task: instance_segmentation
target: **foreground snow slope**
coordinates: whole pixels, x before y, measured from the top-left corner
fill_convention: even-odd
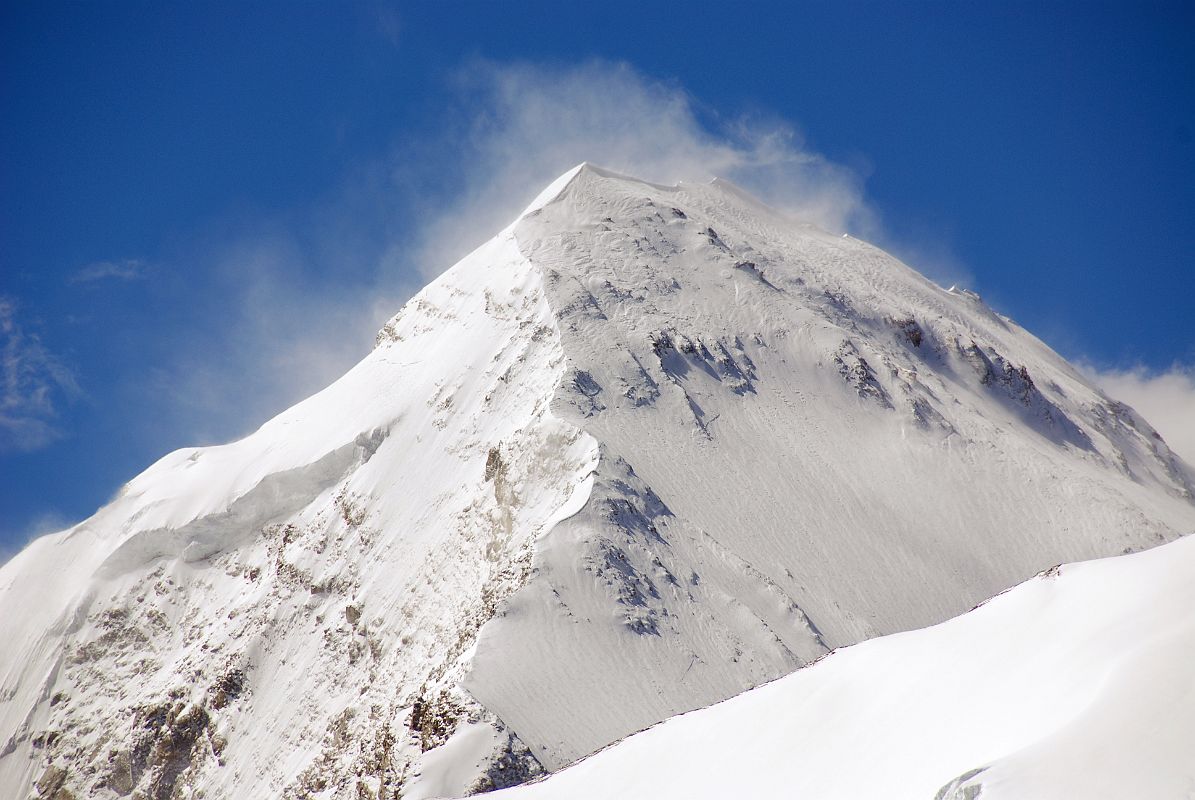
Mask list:
[[[1195,529],[1190,472],[1133,410],[1107,399],[1044,345],[969,293],[943,290],[872,246],[791,223],[725,184],[659,187],[583,165],[560,178],[512,225],[417,295],[379,332],[376,350],[335,384],[230,445],[173,452],[126,485],[114,501],[77,527],[36,541],[0,572],[0,795],[82,797],[429,797],[508,785],[562,766],[636,730],[790,672],[841,645],[941,621],[1054,563],[1143,549]]]
[[[807,797],[821,800],[875,797],[918,800],[1180,799],[1195,792],[1195,609],[1195,536],[1147,552],[1066,566],[1048,571],[960,617],[931,628],[879,638],[835,652],[815,665],[714,706],[677,717],[629,738],[544,781],[497,795],[512,800],[637,798],[666,799]]]

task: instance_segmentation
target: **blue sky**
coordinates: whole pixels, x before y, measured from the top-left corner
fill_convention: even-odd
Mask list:
[[[819,221],[874,240],[941,282],[963,282],[1139,406],[1172,441],[1195,440],[1195,47],[1195,5],[1175,4],[907,3],[607,3],[5,3],[0,11],[0,321],[3,377],[0,393],[0,555],[36,534],[83,519],[143,467],[174,447],[233,439],[333,379],[367,351],[374,331],[414,290],[496,229],[555,174],[584,159],[666,181],[720,172]]]

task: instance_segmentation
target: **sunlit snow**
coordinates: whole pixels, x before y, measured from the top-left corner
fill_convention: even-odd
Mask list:
[[[668,799],[809,797],[824,800],[881,797],[893,800],[1013,800],[1189,798],[1195,783],[1195,599],[1195,536],[1147,552],[1055,568],[999,596],[974,611],[936,627],[884,637],[838,651],[812,666],[715,706],[675,718],[628,739],[536,785],[499,794],[502,800]]]
[[[1054,352],[967,290],[943,290],[875,247],[785,219],[725,182],[659,187],[582,164],[556,181],[514,223],[419,293],[379,332],[376,349],[340,380],[232,444],[172,452],[127,484],[113,501],[77,527],[37,540],[0,570],[0,790],[23,797],[36,783],[82,796],[423,797],[507,786],[565,766],[633,732],[788,674],[839,647],[940,622],[1054,564],[1147,549],[1195,530],[1191,472],[1136,412],[1104,396]],[[824,707],[804,722],[814,731],[833,722]]]

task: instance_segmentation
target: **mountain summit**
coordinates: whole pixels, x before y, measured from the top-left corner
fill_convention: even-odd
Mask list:
[[[556,180],[515,222],[420,292],[379,332],[375,349],[336,383],[230,445],[174,451],[127,484],[111,503],[75,528],[37,540],[0,570],[0,788],[15,798],[149,797],[422,798],[499,788],[560,767],[661,719],[720,700],[864,639],[939,622],[1052,565],[1147,548],[1195,529],[1192,473],[1138,414],[1106,397],[1048,347],[966,291],[944,290],[870,244],[797,224],[724,183],[659,187],[583,164]]]

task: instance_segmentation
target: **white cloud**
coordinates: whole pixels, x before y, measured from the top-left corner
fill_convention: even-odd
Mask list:
[[[17,316],[17,304],[10,298],[0,296],[0,452],[29,451],[41,448],[62,435],[55,423],[61,401],[78,393],[78,387],[72,374],[60,360],[44,347],[38,336],[25,330]]]
[[[326,199],[197,244],[198,262],[188,267],[194,274],[224,273],[219,325],[194,333],[190,343],[152,374],[149,396],[165,399],[170,407],[154,414],[156,424],[175,444],[218,441],[249,431],[270,416],[331,382],[366,354],[378,329],[415,290],[506,226],[551,181],[583,160],[660,184],[726,178],[791,215],[833,231],[846,231],[906,254],[916,251],[892,243],[865,198],[863,175],[810,149],[793,123],[756,113],[724,116],[700,103],[677,83],[648,78],[626,64],[597,61],[569,65],[505,64],[475,59],[457,72],[419,136],[403,138],[388,155],[359,167]],[[944,251],[923,245],[916,252],[934,252],[934,263],[945,263]],[[952,263],[950,278],[962,271]]]
[[[1124,370],[1099,370],[1085,363],[1082,368],[1108,395],[1129,405],[1145,418],[1159,433],[1171,449],[1191,465],[1195,465],[1195,366],[1174,365],[1168,370],[1157,372],[1139,366]]]
[[[127,281],[143,278],[147,272],[147,264],[134,258],[118,261],[99,261],[88,264],[75,271],[68,279],[69,284],[92,283],[108,279]]]
[[[660,184],[726,178],[794,216],[833,231],[849,231],[869,238],[878,231],[875,215],[864,200],[861,175],[808,149],[793,124],[757,115],[724,118],[703,107],[677,84],[647,78],[626,64],[595,61],[573,66],[511,65],[478,60],[468,65],[459,75],[460,119],[447,121],[442,130],[457,132],[444,138],[434,163],[454,163],[455,199],[427,214],[416,252],[423,275],[435,275],[505,225],[549,182],[582,160]],[[419,147],[413,156],[397,160],[396,173],[411,173],[417,160],[428,161],[426,149]]]
[[[367,353],[377,329],[420,286],[505,226],[549,181],[583,160],[659,183],[727,178],[788,213],[832,231],[847,231],[888,248],[931,277],[968,284],[966,270],[929,230],[896,236],[884,229],[864,193],[864,175],[811,150],[793,123],[759,114],[724,116],[703,105],[676,83],[648,78],[625,64],[596,61],[570,65],[504,64],[477,59],[460,70],[422,136],[397,142],[392,153],[357,168],[331,196],[267,219],[252,220],[193,244],[195,263],[178,266],[194,276],[216,275],[217,304],[207,327],[173,332],[180,344],[158,363],[129,365],[138,385],[130,395],[154,399],[138,421],[162,447],[223,441],[253,429],[270,416],[331,382]],[[0,300],[0,322],[5,334],[3,397],[0,401],[0,448],[33,448],[55,437],[55,395],[73,392],[71,375],[37,341],[17,328],[11,303]],[[1195,376],[1189,367],[1156,374],[1141,369],[1100,372],[1096,377],[1108,392],[1138,409],[1185,459],[1195,464]],[[71,281],[140,278],[147,266],[133,260],[88,264]]]
[[[210,443],[249,431],[278,411],[331,382],[367,353],[377,330],[416,289],[507,225],[546,184],[583,160],[660,183],[725,177],[764,197],[778,207],[833,230],[869,231],[875,228],[874,216],[863,200],[861,176],[807,149],[793,125],[757,116],[725,120],[703,108],[677,84],[648,79],[626,65],[598,61],[564,67],[474,61],[455,76],[445,102],[423,138],[402,140],[389,155],[355,170],[331,197],[271,219],[253,221],[194,245],[199,260],[187,270],[222,275],[219,325],[195,333],[173,362],[153,371],[148,388],[171,407],[155,413],[160,428]]]

